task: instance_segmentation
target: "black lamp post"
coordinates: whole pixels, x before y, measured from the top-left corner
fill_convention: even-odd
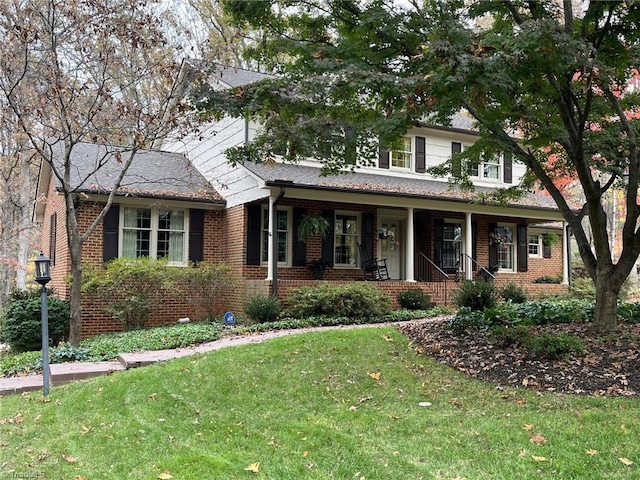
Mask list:
[[[48,321],[48,302],[46,288],[46,284],[51,280],[50,269],[50,260],[41,252],[39,256],[35,261],[35,281],[42,285],[41,292],[41,314],[42,336],[43,392],[44,397],[48,395],[50,383],[49,358],[49,344]]]

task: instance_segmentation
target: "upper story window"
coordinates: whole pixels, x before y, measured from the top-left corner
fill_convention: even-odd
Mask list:
[[[357,246],[359,239],[359,219],[357,214],[349,212],[336,212],[335,216],[334,233],[334,265],[339,266],[348,266],[352,267],[356,265],[356,258]]]
[[[496,180],[500,180],[501,164],[501,160],[500,156],[491,156],[489,157],[485,157],[479,164],[472,167],[471,174],[473,176],[479,177],[483,179]]]
[[[541,235],[537,234],[528,234],[528,253],[529,257],[535,257],[537,258],[542,257],[542,240]]]
[[[276,240],[277,263],[285,265],[289,263],[289,257],[288,253],[291,249],[289,248],[291,241],[291,214],[289,209],[277,209],[276,216],[276,228],[275,232]],[[261,261],[264,263],[268,262],[269,240],[269,217],[268,208],[263,208],[262,213],[262,236]]]
[[[175,209],[141,208],[126,207],[121,209],[121,256],[128,258],[147,257],[156,259],[167,258],[170,264],[183,265],[187,263],[187,220],[188,216],[185,210]]]
[[[402,137],[400,145],[400,150],[391,150],[391,166],[396,168],[409,169],[411,168],[411,161],[413,153],[412,146],[412,137]]]

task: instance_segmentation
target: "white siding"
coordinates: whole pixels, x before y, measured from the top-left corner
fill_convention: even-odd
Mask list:
[[[227,207],[232,207],[250,201],[268,196],[268,190],[261,187],[260,183],[242,166],[233,167],[227,161],[224,151],[229,148],[244,143],[246,132],[244,120],[226,117],[219,122],[201,127],[200,131],[185,138],[171,142],[167,141],[163,146],[165,150],[184,153],[193,164],[212,185],[227,200]],[[256,125],[249,125],[248,132],[250,137],[255,135]]]

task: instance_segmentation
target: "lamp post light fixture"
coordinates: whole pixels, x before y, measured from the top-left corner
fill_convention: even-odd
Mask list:
[[[39,256],[35,261],[35,280],[42,286],[41,291],[41,315],[42,337],[42,354],[43,376],[43,395],[47,396],[49,392],[50,381],[49,358],[49,344],[48,321],[48,302],[46,288],[46,284],[51,280],[50,269],[50,259],[41,252]]]

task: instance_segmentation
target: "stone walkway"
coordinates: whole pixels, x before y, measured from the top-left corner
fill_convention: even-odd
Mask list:
[[[289,330],[273,331],[257,334],[228,337],[191,347],[133,353],[123,353],[118,356],[117,361],[101,362],[75,362],[50,365],[50,382],[53,387],[74,381],[112,373],[128,369],[146,366],[158,362],[166,361],[199,353],[203,353],[228,347],[253,343],[260,343],[273,338],[314,331],[389,326],[393,323],[385,323],[383,324],[375,324],[312,328]],[[43,378],[41,374],[15,377],[0,378],[0,396],[43,389]]]

